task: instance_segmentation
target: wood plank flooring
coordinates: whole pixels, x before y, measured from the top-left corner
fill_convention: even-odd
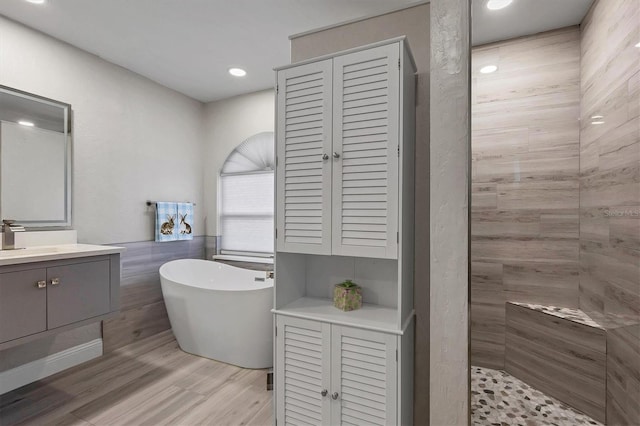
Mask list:
[[[272,412],[272,392],[266,390],[267,370],[248,370],[181,352],[170,330],[168,330],[114,351],[100,358],[0,396],[0,425],[80,425],[87,426],[116,425],[121,426],[160,425],[270,425]]]

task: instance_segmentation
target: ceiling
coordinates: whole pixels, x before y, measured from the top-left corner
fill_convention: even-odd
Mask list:
[[[366,16],[378,14],[416,3],[416,0],[47,0],[46,5],[35,5],[22,0],[0,0],[0,14],[8,17],[140,74],[200,101],[207,102],[273,87],[274,76],[272,68],[289,62],[289,35]],[[473,44],[478,45],[580,23],[593,0],[514,0],[513,4],[503,10],[489,11],[485,6],[487,0],[473,0]],[[235,78],[227,73],[229,67],[241,67],[247,70],[247,77]]]
[[[417,1],[415,0],[49,0],[43,5],[35,5],[22,0],[0,0],[0,14],[29,26],[140,74],[198,100],[206,102],[275,86],[273,67],[290,63],[289,35],[369,15],[382,13]],[[229,67],[241,67],[247,70],[247,77],[235,78],[228,74]]]
[[[486,8],[487,0],[473,0],[472,13],[473,22],[472,29],[472,38],[474,46],[560,28],[580,24],[594,0],[513,0],[513,3],[504,9],[492,11]]]

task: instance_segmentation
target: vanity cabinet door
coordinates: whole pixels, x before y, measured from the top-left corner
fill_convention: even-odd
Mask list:
[[[108,313],[110,309],[110,263],[108,259],[99,261],[89,262],[47,268],[47,281],[48,285],[47,296],[48,307],[47,314],[47,328],[52,329]]]
[[[332,148],[331,141],[332,99],[332,59],[278,71],[277,113],[277,142],[276,182],[277,210],[276,241],[277,251],[313,254],[331,255],[331,186]]]
[[[333,176],[333,219],[332,254],[339,255],[397,259],[398,205],[398,178],[400,91],[400,45],[395,43],[334,58],[333,151],[337,154],[332,158]]]
[[[0,274],[0,343],[37,333],[47,330],[47,319],[46,315],[47,309],[47,289],[43,284],[46,279],[46,269],[35,269],[23,271]]]

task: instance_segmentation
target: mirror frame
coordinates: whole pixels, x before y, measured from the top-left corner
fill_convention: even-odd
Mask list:
[[[64,112],[65,138],[65,179],[64,220],[22,220],[18,218],[9,217],[5,218],[1,203],[2,189],[1,180],[0,183],[0,219],[14,219],[16,223],[22,225],[28,230],[38,231],[49,230],[72,229],[72,208],[73,200],[72,170],[73,166],[72,143],[72,108],[71,104],[66,103],[17,89],[8,86],[0,85],[0,93],[4,93],[63,108]],[[2,154],[1,145],[0,147],[0,157]]]

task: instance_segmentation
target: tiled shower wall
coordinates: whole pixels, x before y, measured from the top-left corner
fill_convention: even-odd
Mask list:
[[[578,26],[475,48],[472,52],[472,202],[471,246],[472,272],[471,286],[472,361],[474,365],[503,369],[505,342],[505,302],[510,301],[578,307],[579,193],[580,34]],[[488,64],[498,65],[498,71],[492,74],[480,74],[478,70]]]
[[[580,308],[609,327],[607,338],[607,424],[618,425],[640,425],[640,150],[640,47],[635,47],[640,41],[640,2],[636,0],[597,0],[582,24],[581,121],[580,148],[581,175],[580,184]]]
[[[581,173],[580,188],[580,253],[581,261],[580,284],[580,308],[593,315],[603,314],[632,319],[640,317],[640,48],[634,46],[640,42],[640,3],[636,0],[599,0],[584,21],[582,36],[582,98],[580,146]]]

